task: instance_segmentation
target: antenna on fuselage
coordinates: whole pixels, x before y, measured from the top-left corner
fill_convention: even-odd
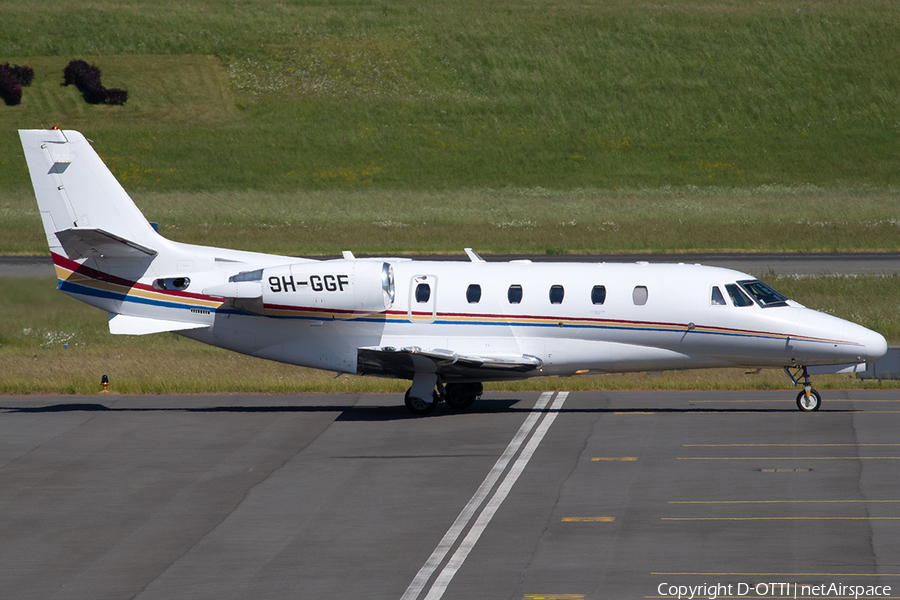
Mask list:
[[[487,262],[483,258],[478,255],[472,248],[464,248],[465,252],[471,262]]]

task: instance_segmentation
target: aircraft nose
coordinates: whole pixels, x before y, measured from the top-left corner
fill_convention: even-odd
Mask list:
[[[874,331],[868,330],[865,341],[865,347],[866,361],[876,361],[883,357],[887,352],[887,343],[884,336]]]

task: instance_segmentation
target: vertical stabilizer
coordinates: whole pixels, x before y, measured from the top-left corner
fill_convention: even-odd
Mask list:
[[[83,135],[78,131],[48,130],[20,130],[19,132],[51,252],[75,259],[82,255],[87,240],[105,239],[107,250],[113,247],[115,240],[124,241],[146,253],[158,245],[161,239]]]

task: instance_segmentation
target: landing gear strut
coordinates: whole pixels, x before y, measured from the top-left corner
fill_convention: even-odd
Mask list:
[[[790,367],[784,367],[784,370],[795,386],[798,385],[798,380],[802,373],[804,384],[804,389],[797,396],[796,402],[799,409],[804,412],[811,412],[818,411],[821,405],[821,397],[818,390],[812,389],[807,367],[803,367],[796,367],[794,373],[791,373]]]

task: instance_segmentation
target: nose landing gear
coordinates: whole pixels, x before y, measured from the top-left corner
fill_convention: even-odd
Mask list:
[[[799,410],[805,412],[811,412],[818,411],[821,405],[821,396],[817,390],[812,389],[807,367],[794,367],[794,373],[791,372],[791,367],[785,366],[784,370],[787,375],[795,386],[797,386],[799,377],[802,375],[804,383],[804,388],[797,396],[796,402]]]

